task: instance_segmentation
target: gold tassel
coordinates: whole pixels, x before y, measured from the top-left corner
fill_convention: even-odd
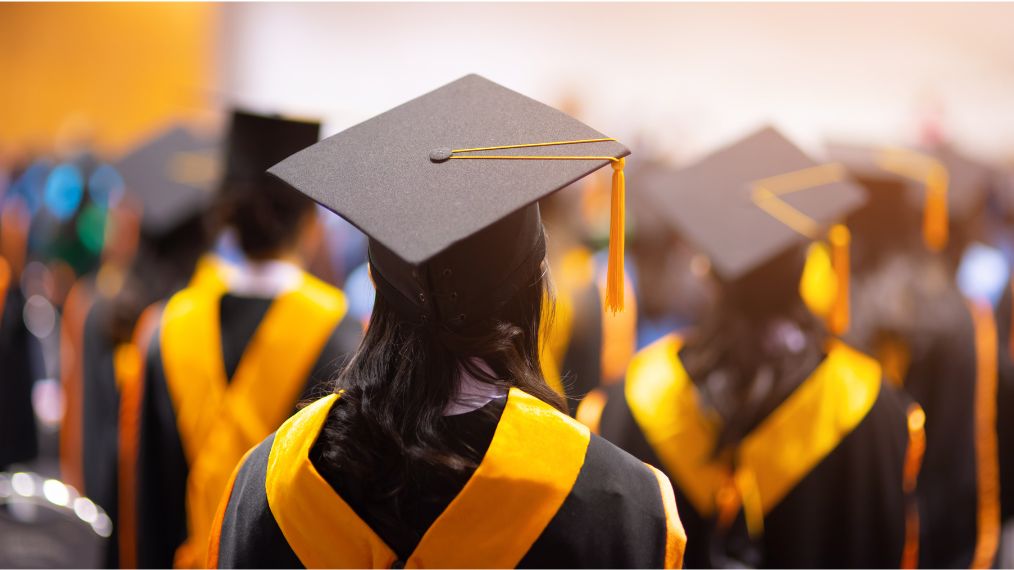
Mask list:
[[[829,231],[829,240],[832,252],[832,264],[837,280],[837,292],[829,318],[829,328],[834,335],[842,335],[848,330],[850,313],[849,295],[850,275],[850,247],[851,237],[850,232],[844,224],[837,224]]]
[[[948,239],[948,210],[947,197],[949,178],[946,168],[939,165],[934,165],[928,174],[926,181],[923,227],[923,238],[926,245],[931,251],[938,252],[944,248]]]
[[[612,162],[613,170],[611,199],[609,249],[606,290],[606,308],[613,313],[624,310],[624,250],[625,228],[625,179],[623,170],[625,165],[625,160],[621,158]]]

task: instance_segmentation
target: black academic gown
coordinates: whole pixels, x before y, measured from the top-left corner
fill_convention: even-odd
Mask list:
[[[163,362],[160,327],[154,334],[148,346],[144,370],[144,385],[140,408],[137,467],[137,562],[139,567],[172,567],[177,550],[188,536],[187,507],[187,482],[190,466],[187,461]],[[224,294],[219,302],[222,358],[227,379],[231,381],[250,342],[274,302],[272,298],[255,298]],[[290,412],[295,410],[299,402],[308,400],[326,390],[323,386],[358,345],[361,335],[361,326],[353,319],[342,317],[328,337],[298,397],[287,404]],[[284,333],[299,336],[300,330],[290,330]],[[285,359],[286,354],[276,354],[272,358]]]
[[[577,309],[572,327],[570,340],[565,351],[562,366],[563,383],[570,412],[574,414],[579,403],[588,393],[599,386],[601,382],[602,318],[601,302],[597,287],[592,282],[573,293],[573,301]]]
[[[602,378],[603,325],[602,318],[602,302],[594,277],[595,268],[591,253],[584,248],[576,247],[565,253],[558,265],[560,273],[554,274],[555,301],[548,335],[544,335],[542,356],[543,372],[550,386],[565,396],[570,413],[574,414],[580,401],[591,391],[600,385]]]
[[[643,349],[633,360],[625,382],[609,387],[597,426],[603,436],[640,459],[664,470],[672,480],[688,539],[686,567],[727,567],[745,564],[758,567],[900,567],[906,547],[907,518],[913,514],[914,500],[904,490],[905,467],[910,451],[907,400],[882,382],[877,364],[845,347],[836,348],[815,371],[738,446],[737,452],[744,482],[732,480],[729,464],[712,456],[717,427],[698,403],[696,391],[678,360],[679,341],[672,334]],[[854,394],[852,411],[844,410],[840,404],[845,393]],[[832,448],[820,450],[810,444],[820,439],[833,442]],[[837,376],[820,373],[833,368],[840,370]],[[827,410],[827,414],[814,415],[816,409]]]
[[[23,314],[25,299],[19,287],[13,286],[8,289],[0,318],[0,471],[13,464],[31,461],[38,453],[37,432],[31,397],[33,381],[30,344],[34,340],[24,323]]]
[[[84,494],[105,510],[113,522],[114,534],[107,543],[107,567],[114,568],[119,567],[116,534],[118,517],[117,470],[119,435],[118,423],[120,399],[114,367],[114,357],[116,345],[109,333],[109,321],[113,307],[109,300],[98,298],[91,306],[85,318],[83,328],[81,364],[82,469],[84,484]]]
[[[1014,304],[1012,304],[1012,292],[1014,281],[1007,286],[997,308],[996,315],[998,346],[999,376],[997,410],[997,424],[1001,489],[1001,508],[1003,521],[1009,520],[1014,514],[1014,343],[1014,330]]]
[[[920,566],[950,568],[976,566],[991,565],[996,554],[999,535],[999,518],[995,512],[1000,492],[995,474],[997,458],[995,420],[985,433],[978,424],[981,418],[996,413],[985,408],[996,404],[998,376],[989,370],[996,365],[996,344],[992,334],[984,329],[993,329],[990,310],[984,313],[955,293],[939,297],[938,302],[953,305],[951,322],[929,341],[932,345],[913,358],[904,378],[903,389],[924,408],[926,415],[926,452],[918,483],[921,533]],[[986,391],[986,402],[978,401],[980,391]],[[979,319],[973,318],[973,311],[980,311]],[[986,357],[980,350],[988,351],[994,356]]]
[[[211,563],[223,567],[554,567],[680,567],[685,539],[667,478],[531,396],[513,388],[508,397],[492,401],[485,408],[448,419],[445,429],[449,441],[457,434],[483,454],[478,468],[454,480],[424,474],[417,495],[405,495],[400,518],[366,498],[365,481],[353,481],[330,472],[325,481],[301,477],[317,469],[316,450],[309,451],[336,398],[331,396],[307,407],[252,452],[238,471],[213,544]],[[278,456],[269,466],[268,457]]]

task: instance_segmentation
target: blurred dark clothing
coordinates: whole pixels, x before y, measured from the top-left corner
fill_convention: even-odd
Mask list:
[[[1012,304],[1012,290],[1014,282],[1008,284],[996,311],[998,346],[999,374],[997,413],[997,424],[1001,489],[1001,514],[1004,521],[1009,520],[1014,514],[1014,343],[1014,313],[1014,304]]]
[[[34,459],[38,453],[38,437],[32,402],[33,377],[30,344],[37,342],[26,327],[23,316],[25,299],[20,287],[12,286],[7,290],[0,316],[0,471],[16,463],[23,463]]]
[[[989,335],[978,334],[971,306],[958,289],[945,264],[927,254],[886,254],[876,270],[863,273],[854,279],[852,342],[884,363],[887,380],[907,392],[926,412],[926,451],[918,482],[920,525],[919,567],[967,567],[972,564],[978,542],[998,538],[999,529],[987,520],[981,503],[995,483],[981,485],[978,471],[997,459],[992,453],[982,453],[977,441],[976,418],[985,412],[977,402],[977,391],[995,389],[995,379],[982,376],[977,350],[991,350]]]

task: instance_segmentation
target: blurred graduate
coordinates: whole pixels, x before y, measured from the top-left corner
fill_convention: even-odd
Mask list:
[[[210,231],[206,214],[212,201],[217,152],[213,141],[183,125],[175,125],[146,139],[114,166],[108,165],[100,172],[108,189],[110,210],[100,269],[79,279],[68,295],[64,310],[61,376],[67,413],[61,426],[62,472],[81,486],[79,490],[107,511],[118,531],[118,484],[119,422],[121,391],[136,389],[138,363],[133,348],[135,326],[147,306],[185,286],[209,241]],[[107,566],[118,567],[118,534],[110,539]]]
[[[362,327],[346,315],[345,294],[307,274],[302,267],[320,236],[313,202],[265,173],[267,166],[318,141],[319,124],[240,112],[233,112],[224,151],[224,171],[219,196],[225,222],[235,231],[244,258],[235,264],[214,263],[199,267],[190,285],[153,310],[151,333],[137,343],[144,355],[142,387],[131,405],[138,416],[120,421],[126,443],[122,459],[128,473],[121,491],[124,507],[136,519],[135,540],[125,546],[123,564],[144,567],[196,567],[204,564],[212,519],[231,472],[246,451],[281,424],[303,400],[309,399],[359,342]]]
[[[688,538],[687,565],[693,567],[894,567],[914,565],[916,528],[913,488],[921,453],[923,412],[884,382],[877,361],[834,339],[831,331],[844,326],[847,315],[847,228],[831,225],[864,203],[864,190],[848,182],[840,166],[816,164],[773,129],[764,129],[712,154],[686,169],[670,172],[668,185],[647,186],[667,193],[662,212],[681,236],[709,257],[718,288],[716,301],[693,329],[664,337],[635,356],[624,382],[608,390],[604,408],[593,416],[580,413],[605,437],[648,463],[661,466],[672,479]],[[832,293],[823,299],[805,293],[809,280],[818,280],[817,290]]]
[[[853,325],[848,339],[883,364],[886,379],[922,405],[926,414],[926,453],[918,484],[921,541],[919,563],[922,567],[990,567],[997,553],[1000,529],[1000,490],[997,435],[998,358],[997,333],[991,306],[982,299],[967,299],[957,285],[958,264],[970,243],[978,236],[990,178],[987,170],[951,148],[942,147],[926,153],[902,148],[880,148],[831,145],[830,158],[844,163],[854,178],[869,188],[870,202],[850,218],[854,239]]]

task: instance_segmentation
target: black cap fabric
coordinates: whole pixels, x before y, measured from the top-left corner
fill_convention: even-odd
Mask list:
[[[880,200],[879,191],[893,192],[901,188],[905,193],[905,202],[913,209],[920,210],[925,206],[926,192],[925,172],[933,160],[947,171],[947,204],[948,218],[959,223],[968,219],[988,198],[992,175],[988,167],[969,158],[951,147],[941,147],[931,151],[923,151],[894,147],[876,147],[833,143],[828,145],[827,152],[830,160],[843,164],[856,179],[864,183],[873,193],[870,200]]]
[[[468,75],[323,141],[284,160],[268,171],[354,224],[370,237],[374,281],[390,283],[411,305],[409,309],[429,318],[459,322],[488,313],[490,308],[465,303],[466,291],[480,293],[480,288],[499,283],[508,285],[501,297],[508,298],[512,284],[520,287],[533,271],[528,259],[541,263],[542,226],[538,219],[537,201],[629,153],[624,146],[614,141],[463,152],[467,149],[608,138],[570,116],[476,75]],[[593,159],[458,159],[483,156],[600,157]]]
[[[227,188],[233,183],[248,183],[265,179],[267,169],[279,161],[319,141],[320,122],[287,119],[277,115],[260,115],[236,109],[232,114],[227,141],[226,164],[224,180]]]
[[[774,129],[765,128],[681,170],[659,171],[644,186],[645,191],[658,194],[655,202],[681,235],[709,257],[716,275],[724,281],[732,283],[792,248],[820,238],[816,235],[807,235],[786,222],[799,220],[821,230],[858,208],[865,202],[865,192],[861,187],[848,181],[841,165],[816,163]],[[777,200],[768,196],[764,190],[777,194]]]
[[[126,191],[138,198],[142,206],[141,229],[144,234],[157,237],[168,233],[208,209],[214,199],[214,188],[220,172],[217,139],[196,133],[183,125],[175,125],[142,143],[119,161],[116,167],[123,179]]]

